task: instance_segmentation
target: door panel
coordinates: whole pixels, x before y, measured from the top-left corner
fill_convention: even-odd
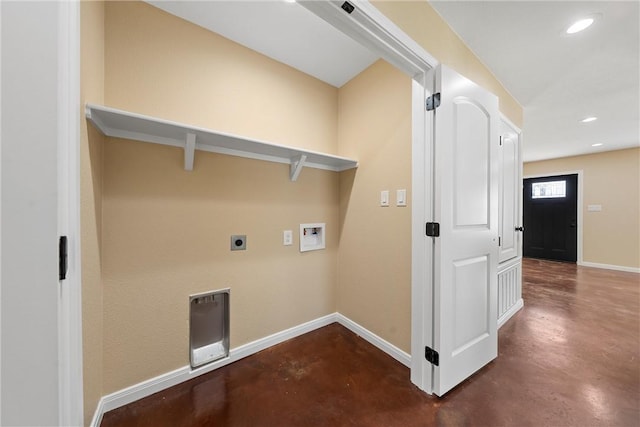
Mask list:
[[[487,256],[483,256],[453,262],[454,270],[454,311],[455,315],[454,328],[454,346],[452,354],[457,355],[488,334],[488,320],[484,317],[490,308],[488,298],[489,294],[488,261]]]
[[[444,66],[440,66],[436,71],[436,92],[441,92],[441,105],[434,112],[435,141],[434,194],[435,220],[440,223],[440,237],[434,238],[434,348],[439,354],[439,366],[433,366],[433,392],[441,396],[497,356],[497,333],[498,183],[499,116],[497,97]]]
[[[455,194],[455,227],[476,226],[488,226],[489,172],[489,156],[488,143],[489,121],[487,112],[479,105],[464,97],[460,97],[453,100],[453,113],[457,123],[464,123],[468,125],[455,128],[453,165],[455,170],[454,190]]]
[[[524,210],[523,220],[525,229],[523,246],[524,256],[562,261],[576,262],[577,258],[577,174],[525,179],[523,188]],[[549,189],[555,182],[565,182],[564,195],[554,194],[549,193]],[[536,185],[541,186],[538,190],[533,187]]]

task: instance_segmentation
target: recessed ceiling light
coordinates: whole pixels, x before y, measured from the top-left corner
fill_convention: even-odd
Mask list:
[[[296,3],[296,0],[283,0],[287,3]]]
[[[596,118],[598,117],[589,117],[582,119],[581,122],[584,123],[592,122],[598,119]]]
[[[603,145],[603,143],[596,143],[592,144],[592,147],[598,147]]]
[[[569,27],[566,31],[567,34],[573,34],[582,31],[592,25],[594,21],[594,18],[586,18],[577,21]]]

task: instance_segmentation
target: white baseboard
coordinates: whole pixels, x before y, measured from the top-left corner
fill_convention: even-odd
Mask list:
[[[502,315],[498,320],[497,324],[497,328],[499,329],[516,313],[521,309],[523,308],[524,304],[523,300],[521,297],[517,302]]]
[[[99,401],[91,421],[90,423],[90,427],[99,427],[102,421],[103,416],[106,411],[105,411],[103,403],[104,399],[104,397],[99,400]]]
[[[337,322],[405,365],[410,367],[410,355],[337,312],[322,317],[243,345],[231,350],[228,357],[199,368],[192,370],[188,365],[102,397],[98,404],[92,420],[90,426],[96,427],[100,425],[104,413],[133,402],[221,367],[234,362],[277,344],[328,325]]]
[[[410,368],[411,366],[411,356],[407,353],[358,324],[339,313],[336,313],[337,322],[361,337],[376,347],[389,355],[404,365]]]
[[[578,265],[588,267],[604,269],[636,273],[640,273],[640,268],[614,265],[607,264],[595,263],[582,261],[577,263]]]

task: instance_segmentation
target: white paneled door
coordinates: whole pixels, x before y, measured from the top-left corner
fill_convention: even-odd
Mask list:
[[[522,186],[520,152],[520,133],[512,125],[501,119],[500,180],[499,192],[500,216],[499,226],[500,246],[499,263],[521,256],[521,229],[519,225],[521,223],[520,208],[521,204],[520,197]]]
[[[497,274],[498,252],[498,182],[499,126],[498,97],[444,66],[439,66],[435,73],[435,92],[440,94],[441,104],[435,111],[434,217],[440,228],[440,236],[434,238],[434,348],[438,353],[438,363],[433,365],[433,392],[438,395],[444,394],[497,356]]]

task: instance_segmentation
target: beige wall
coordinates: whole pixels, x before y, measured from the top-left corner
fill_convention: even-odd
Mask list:
[[[102,382],[103,374],[103,314],[101,270],[102,179],[102,153],[104,137],[91,126],[87,126],[82,109],[81,128],[81,180],[80,184],[81,196],[82,295],[82,303],[84,408],[85,424],[89,424],[99,400],[103,394]],[[101,104],[104,99],[104,4],[100,2],[81,2],[81,101],[83,106],[87,100]]]
[[[500,98],[500,109],[513,123],[522,129],[523,119],[523,110],[516,100],[510,95],[489,69],[485,67],[482,63],[440,16],[427,1],[405,1],[401,0],[383,1],[374,0],[373,4],[377,8],[424,48],[439,61],[494,93]]]
[[[188,295],[214,289],[231,287],[231,344],[233,348],[335,311],[338,231],[338,173],[304,168],[297,182],[289,182],[289,166],[197,151],[193,172],[184,172],[182,149],[108,138],[104,147],[103,236],[104,332],[104,395],[188,364]],[[117,2],[106,5],[106,105],[287,144],[325,151],[337,151],[337,89],[145,4]],[[300,222],[327,222],[327,250],[299,253],[297,234]],[[232,253],[229,248],[231,234],[247,234],[248,251]],[[295,230],[294,246],[282,246],[282,231]]]
[[[583,261],[594,263],[626,267],[640,268],[640,148],[630,149],[527,163],[524,166],[524,176],[551,175],[568,171],[583,170],[583,203],[581,207],[583,216]],[[602,205],[602,212],[588,212],[586,207],[591,204]]]
[[[380,60],[341,88],[339,94],[339,137],[340,155],[356,157],[360,162],[357,171],[347,171],[340,174],[340,198],[341,233],[338,260],[338,311],[403,350],[410,353],[411,325],[411,207],[395,207],[396,189],[407,189],[409,202],[411,198],[411,79],[387,63]],[[390,190],[391,207],[379,207],[380,190]]]

